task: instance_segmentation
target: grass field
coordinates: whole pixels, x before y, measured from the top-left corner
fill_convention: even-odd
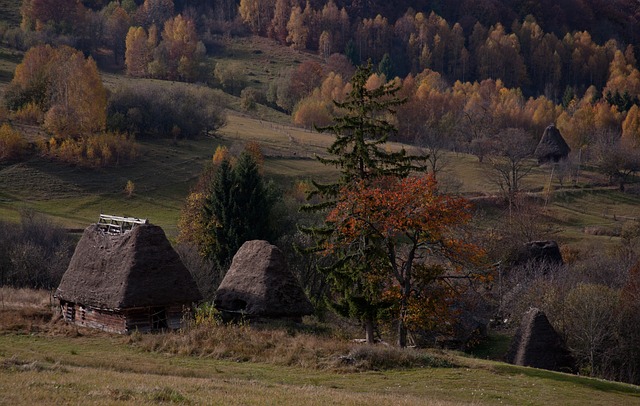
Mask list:
[[[462,404],[485,405],[640,405],[640,387],[631,385],[511,365],[442,350],[414,350],[432,359],[431,366],[402,368],[394,367],[355,369],[341,362],[340,357],[366,347],[352,342],[346,337],[325,334],[324,338],[308,339],[300,328],[285,332],[281,330],[271,338],[264,326],[207,326],[191,335],[189,328],[184,333],[121,336],[68,325],[53,316],[49,292],[20,289],[0,288],[0,405],[61,404],[141,404],[288,405],[458,405]],[[181,334],[190,338],[181,341],[203,340],[201,345],[215,345],[222,349],[217,356],[206,353],[199,355],[165,350],[161,344],[176,338]],[[261,347],[283,351],[260,362],[251,360],[246,351],[256,352],[256,340],[262,340]],[[320,362],[307,364],[305,358],[320,357]],[[286,337],[285,343],[267,341]],[[375,351],[387,351],[380,344]],[[209,342],[213,336],[218,342]]]
[[[206,358],[144,351],[131,342],[129,338],[58,326],[56,332],[39,332],[3,331],[0,335],[0,404],[22,405],[47,403],[66,404],[155,404],[160,403],[242,405],[322,405],[327,404],[372,405],[426,404],[443,405],[473,404],[554,405],[629,405],[640,404],[640,387],[509,365],[491,361],[469,358],[454,353],[446,355],[458,366],[352,372],[330,369],[314,369],[282,366],[265,363],[224,361]]]
[[[14,27],[19,26],[21,19],[20,10],[21,0],[0,0],[0,20],[7,23],[10,26]]]

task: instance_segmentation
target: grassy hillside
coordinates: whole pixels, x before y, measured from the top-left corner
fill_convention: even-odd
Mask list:
[[[35,158],[28,162],[0,165],[0,216],[17,221],[20,209],[31,208],[50,215],[67,227],[83,227],[95,220],[100,212],[145,217],[165,228],[169,235],[175,235],[179,212],[190,187],[218,145],[225,145],[237,153],[248,140],[260,143],[266,156],[265,174],[281,183],[285,189],[298,178],[324,180],[335,176],[335,169],[322,166],[313,157],[324,153],[333,138],[290,126],[288,116],[259,104],[255,111],[242,112],[239,98],[217,90],[221,103],[229,109],[228,125],[220,131],[220,137],[180,142],[176,145],[168,141],[141,141],[141,158],[131,166],[93,170],[70,167]],[[626,220],[640,218],[640,199],[637,193],[622,193],[612,188],[600,187],[607,180],[594,172],[583,171],[576,185],[571,187],[561,186],[555,179],[549,184],[550,168],[535,168],[523,183],[525,188],[539,195],[544,188],[551,186],[552,194],[540,196],[548,202],[539,218],[540,223],[546,222],[560,240],[573,243],[588,240],[606,244],[613,241]],[[241,62],[250,85],[266,91],[269,83],[277,78],[280,72],[314,56],[277,46],[271,41],[261,38],[241,38],[228,41],[214,58],[214,62],[228,63]],[[461,192],[471,197],[480,197],[499,193],[498,187],[491,180],[491,173],[471,155],[450,153],[445,156],[446,165],[439,178],[446,189]],[[0,94],[10,80],[21,55],[5,48],[0,48]],[[102,78],[109,89],[134,83],[133,79],[117,74],[104,73]],[[122,191],[129,179],[135,183],[136,193],[128,199]],[[192,86],[185,84],[145,79],[136,80],[162,86]],[[598,231],[585,234],[585,229]],[[34,136],[33,129],[25,129]]]
[[[221,361],[208,358],[143,351],[135,345],[135,339],[58,326],[54,332],[23,334],[23,328],[16,327],[14,332],[4,330],[0,336],[0,388],[3,404],[23,405],[55,402],[59,404],[153,404],[162,403],[240,405],[265,404],[315,405],[324,404],[375,405],[420,404],[449,405],[461,404],[576,405],[640,404],[640,388],[634,386],[468,358],[452,353],[440,353],[433,356],[446,358],[456,366],[352,372],[338,368],[315,369],[266,363]],[[3,320],[10,309],[5,308]]]
[[[299,328],[269,336],[268,326],[259,327],[250,325],[225,327],[211,325],[205,328],[224,331],[208,335],[203,329],[190,336],[197,341],[207,337],[218,337],[219,343],[205,343],[220,348],[219,353],[206,356],[187,355],[188,351],[167,353],[161,349],[176,337],[176,333],[122,336],[112,335],[95,330],[71,326],[52,317],[49,292],[0,288],[0,404],[23,405],[48,403],[63,404],[152,404],[165,403],[233,405],[312,405],[337,404],[360,405],[409,405],[506,404],[529,405],[640,405],[640,387],[517,366],[468,357],[455,352],[416,350],[415,354],[432,361],[423,368],[389,368],[386,360],[383,368],[354,368],[340,361],[340,356],[357,353],[375,353],[375,349],[327,335],[313,339]],[[240,352],[275,347],[276,351],[263,362],[252,361]],[[276,340],[284,334],[289,345],[285,348]],[[387,347],[375,346],[383,353]],[[157,343],[149,347],[145,342]]]
[[[0,20],[5,22],[11,26],[19,26],[21,19],[20,10],[21,0],[0,0]]]

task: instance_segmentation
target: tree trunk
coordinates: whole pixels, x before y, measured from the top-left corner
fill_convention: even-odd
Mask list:
[[[407,330],[405,320],[407,312],[408,300],[411,290],[411,286],[406,280],[402,287],[402,296],[400,306],[400,316],[398,322],[398,346],[404,349],[407,345]],[[410,274],[406,277],[409,278]]]
[[[407,344],[407,331],[406,326],[403,320],[404,315],[402,315],[398,323],[398,346],[402,348],[406,348]]]
[[[367,344],[373,344],[375,343],[374,332],[374,322],[373,317],[367,315],[365,321],[366,340]]]

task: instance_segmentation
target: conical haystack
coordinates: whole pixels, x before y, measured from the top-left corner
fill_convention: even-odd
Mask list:
[[[215,304],[217,308],[221,310],[241,313],[248,316],[265,317],[291,317],[296,318],[313,313],[313,307],[304,292],[298,281],[290,271],[286,263],[284,255],[280,249],[263,240],[252,240],[244,243],[234,256],[231,267],[217,290]]]
[[[562,339],[552,326],[543,312],[536,308],[531,308],[524,316],[517,332],[512,341],[510,349],[506,357],[506,361],[512,364],[556,371],[571,372],[575,370],[575,363],[570,353]]]
[[[533,155],[538,159],[538,163],[553,162],[557,162],[567,157],[571,150],[557,128],[552,124],[546,128],[540,141]]]

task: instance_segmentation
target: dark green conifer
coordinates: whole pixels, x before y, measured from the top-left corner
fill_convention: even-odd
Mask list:
[[[390,119],[395,113],[394,108],[406,101],[397,97],[400,85],[392,81],[374,89],[368,89],[366,85],[373,71],[370,64],[359,67],[351,80],[352,89],[344,102],[334,102],[338,111],[344,111],[343,115],[335,118],[335,124],[316,130],[332,133],[336,138],[328,149],[329,157],[317,157],[321,163],[337,167],[340,171],[340,177],[336,182],[328,184],[313,183],[316,188],[310,195],[324,198],[323,203],[305,206],[302,210],[319,211],[333,206],[341,188],[355,181],[370,180],[383,176],[405,177],[412,171],[426,170],[424,157],[411,156],[403,149],[393,152],[384,148],[390,137],[396,134],[397,130]],[[381,256],[376,254],[380,246],[369,238],[349,251],[342,252],[324,271],[332,285],[334,293],[330,306],[339,313],[356,317],[363,321],[366,329],[368,342],[373,342],[374,325],[378,314],[386,309],[388,304],[382,301],[380,294],[382,287],[376,282],[377,278],[363,277],[367,275],[371,276],[372,269],[376,269],[375,262]],[[309,251],[320,250],[327,236],[332,233],[333,227],[331,223],[325,222],[321,227],[304,229],[315,239],[315,245]]]
[[[211,192],[204,205],[205,221],[209,226],[207,232],[211,234],[213,243],[209,251],[209,257],[222,269],[227,268],[236,252],[244,242],[255,239],[271,240],[274,235],[270,214],[275,202],[275,198],[267,186],[254,159],[246,152],[239,157],[237,164],[233,168],[227,159],[223,160],[217,170],[212,182]]]

